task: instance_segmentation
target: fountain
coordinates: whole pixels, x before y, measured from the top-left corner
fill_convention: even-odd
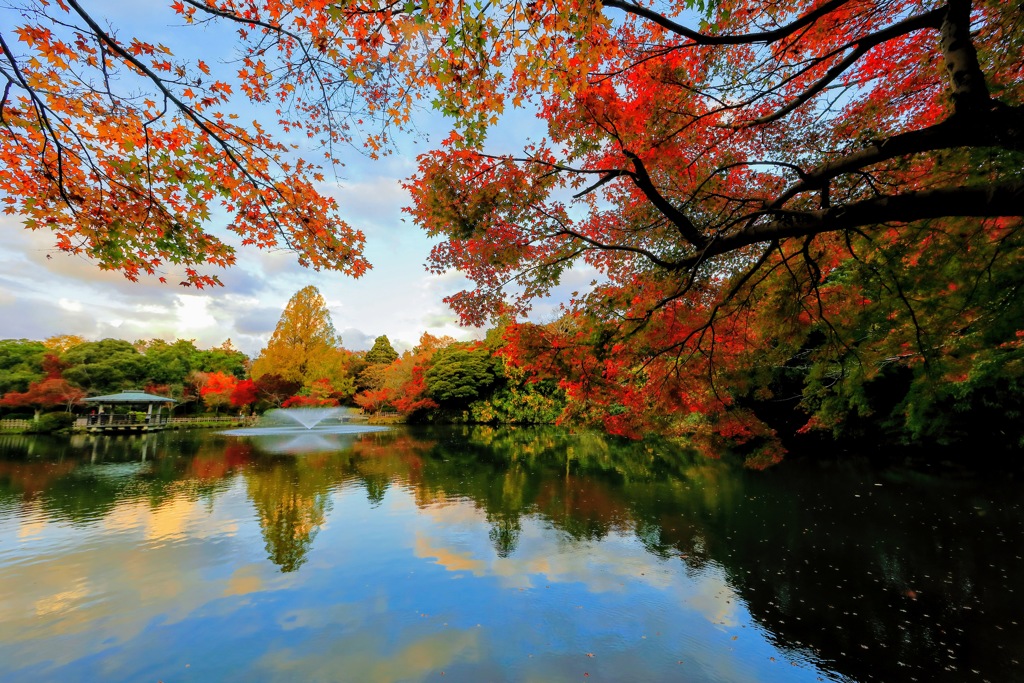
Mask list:
[[[280,409],[274,409],[265,414],[261,422],[268,421],[273,422],[282,417],[302,425],[307,429],[313,429],[321,422],[327,419],[345,415],[351,409],[335,406],[328,407],[311,407]]]
[[[228,430],[222,433],[229,435],[250,437],[307,435],[311,437],[318,435],[354,434],[364,432],[383,431],[388,428],[360,423],[352,424],[358,419],[353,408],[332,406],[326,407],[283,408],[269,411],[261,417],[257,426]]]

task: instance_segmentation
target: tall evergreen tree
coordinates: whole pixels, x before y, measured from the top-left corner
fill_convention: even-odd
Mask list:
[[[381,335],[376,338],[373,346],[365,357],[366,362],[372,365],[381,364],[388,365],[398,358],[399,354],[394,349],[386,335]]]

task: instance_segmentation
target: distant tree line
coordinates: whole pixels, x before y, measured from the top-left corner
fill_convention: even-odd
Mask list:
[[[931,392],[922,411],[909,408],[922,398],[910,375],[893,373],[864,384],[852,406],[799,402],[803,385],[829,382],[828,366],[811,355],[769,367],[756,364],[736,368],[729,383],[714,388],[738,410],[721,415],[694,401],[684,413],[660,411],[665,389],[635,387],[622,378],[642,376],[647,369],[641,364],[624,367],[611,339],[601,341],[600,330],[582,327],[571,315],[542,325],[501,320],[478,341],[462,342],[424,332],[415,347],[399,354],[385,335],[378,336],[369,351],[346,350],[317,288],[308,286],[291,297],[266,347],[252,361],[228,342],[203,351],[192,340],[90,341],[67,335],[40,341],[0,340],[0,416],[40,417],[41,411],[71,412],[82,398],[135,388],[176,399],[176,414],[223,413],[258,414],[275,407],[356,406],[371,414],[396,413],[411,422],[474,423],[557,423],[596,427],[611,434],[636,438],[652,434],[681,437],[710,455],[739,444],[753,467],[776,463],[786,447],[858,441],[923,447],[956,446],[983,432],[993,447],[1015,449],[1023,442],[1024,391],[1020,385],[1019,344],[998,350],[1019,359],[1014,363],[992,364],[990,372],[972,372],[962,378],[947,378],[946,389]],[[611,403],[605,400],[612,384],[624,395]],[[830,429],[810,429],[819,422]]]
[[[88,340],[67,334],[40,341],[17,339],[0,340],[0,417],[39,418],[42,411],[72,411],[82,398],[136,389],[176,399],[176,414],[236,412],[257,413],[280,407],[356,405],[371,413],[396,412],[416,421],[553,423],[564,409],[564,397],[555,380],[531,381],[503,358],[501,328],[494,329],[483,342],[463,342],[424,333],[415,348],[399,355],[386,335],[378,336],[368,352],[344,349],[323,299],[315,287],[305,287],[290,299],[266,347],[252,361],[228,341],[215,348],[199,349],[193,340]]]

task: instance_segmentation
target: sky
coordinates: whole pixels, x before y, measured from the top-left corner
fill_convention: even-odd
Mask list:
[[[266,344],[289,298],[305,286],[315,285],[323,296],[346,349],[368,349],[377,335],[386,335],[399,351],[413,347],[423,332],[466,339],[482,336],[482,330],[461,328],[442,298],[464,288],[467,281],[457,272],[431,276],[423,267],[433,243],[420,228],[403,220],[401,208],[410,202],[400,183],[415,171],[415,156],[447,136],[449,123],[427,113],[415,122],[423,137],[401,137],[393,154],[377,162],[353,152],[323,190],[338,201],[343,219],[366,234],[365,254],[374,267],[359,280],[334,272],[317,272],[300,267],[291,253],[260,251],[249,247],[238,249],[236,266],[216,271],[225,286],[202,290],[180,287],[171,276],[167,285],[150,278],[133,284],[116,272],[101,272],[93,261],[55,251],[50,232],[24,230],[18,216],[0,216],[0,338],[44,339],[53,335],[72,334],[95,340],[111,337],[130,341],[153,338],[194,340],[199,348],[210,348],[230,339],[234,346],[252,357]],[[93,0],[88,9],[122,29],[122,41],[129,31],[155,42],[167,42],[179,57],[200,56],[213,65],[231,58],[232,40],[216,41],[174,28],[164,0],[139,0],[131,4],[116,0]],[[540,133],[539,123],[527,112],[517,112],[506,118],[493,138],[520,149],[523,141]],[[553,318],[555,303],[544,302],[536,308],[536,319]],[[210,54],[211,45],[221,45],[221,55]],[[565,291],[579,283],[565,282]],[[227,240],[229,233],[216,233]]]

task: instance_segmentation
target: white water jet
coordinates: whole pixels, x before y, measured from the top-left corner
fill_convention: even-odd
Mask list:
[[[347,413],[349,409],[335,406],[328,407],[311,407],[275,409],[268,412],[261,421],[278,422],[277,418],[285,418],[301,425],[308,429],[313,429],[324,420],[341,416]]]
[[[222,433],[234,436],[263,437],[269,438],[301,434],[334,435],[356,434],[362,432],[385,431],[387,427],[371,426],[358,422],[353,408],[344,407],[307,407],[297,408],[274,409],[263,415],[256,426],[229,430]]]

